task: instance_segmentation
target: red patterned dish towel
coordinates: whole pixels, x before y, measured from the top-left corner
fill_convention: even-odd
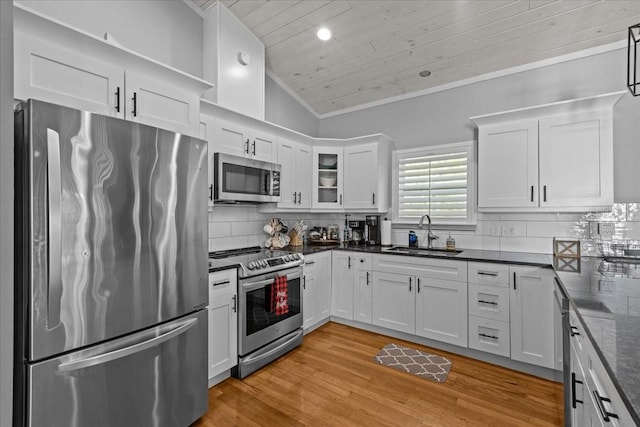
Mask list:
[[[277,315],[287,314],[289,310],[288,303],[288,287],[287,280],[286,276],[282,277],[277,277],[274,282],[271,286],[271,311]]]

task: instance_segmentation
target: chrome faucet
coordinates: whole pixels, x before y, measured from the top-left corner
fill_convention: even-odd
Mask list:
[[[430,216],[427,213],[420,218],[420,221],[418,226],[420,229],[424,229],[423,224],[425,216],[426,217],[428,221],[427,244],[427,249],[432,249],[433,247],[433,240],[437,240],[440,237],[432,233],[432,224]]]

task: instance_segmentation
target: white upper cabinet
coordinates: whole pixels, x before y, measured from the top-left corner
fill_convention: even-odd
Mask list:
[[[278,208],[310,209],[311,205],[312,192],[311,189],[311,182],[312,148],[309,144],[301,143],[285,138],[278,138],[277,151],[277,162],[282,166],[281,175],[281,200],[277,203]]]
[[[393,142],[383,135],[374,135],[344,140],[333,140],[330,145],[323,145],[323,140],[318,140],[314,146],[313,169],[313,209],[328,209],[336,211],[381,212],[387,212],[390,207],[391,179],[391,152],[393,148]]]
[[[612,108],[625,91],[471,118],[478,125],[478,210],[490,212],[547,211],[585,211],[607,209],[613,204],[613,139]]]
[[[538,124],[536,120],[527,122],[518,122],[496,125],[481,126],[479,130],[478,159],[479,168],[478,173],[478,209],[503,207],[507,208],[520,207],[526,208],[537,207],[538,203],[537,193],[538,179]]]
[[[263,121],[265,110],[265,51],[263,43],[230,12],[221,2],[217,2],[214,6],[205,12],[203,23],[203,72],[204,78],[216,83],[216,87],[205,94],[205,98],[214,102],[223,107]]]
[[[277,157],[277,145],[275,136],[244,123],[242,120],[234,121],[220,119],[216,121],[216,126],[214,148],[217,152],[221,152],[238,156],[252,158],[267,162],[274,162]]]
[[[73,108],[125,119],[193,136],[200,136],[200,97],[212,84],[152,60],[56,21],[50,20],[19,5],[14,6],[14,98],[24,100],[33,98]]]
[[[343,208],[343,182],[344,178],[343,165],[343,149],[341,146],[337,147],[319,147],[313,146],[313,171],[312,178],[313,196],[312,194],[313,207],[317,209],[327,209],[338,210]]]

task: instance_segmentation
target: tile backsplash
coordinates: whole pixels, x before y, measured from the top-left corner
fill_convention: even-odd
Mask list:
[[[614,224],[612,240],[640,240],[640,203],[616,203],[609,212],[587,213],[558,213],[490,214],[478,213],[477,228],[473,231],[451,230],[451,234],[455,239],[457,248],[543,253],[553,253],[553,238],[576,240],[581,240],[581,250],[583,255],[597,255],[596,240],[591,238],[591,227],[598,222],[606,222]],[[273,214],[258,212],[255,206],[243,205],[241,206],[218,206],[209,211],[209,251],[215,251],[263,244],[267,237],[262,229],[271,217],[277,217],[291,227],[296,220],[302,219],[310,226],[325,226],[334,222],[343,228],[345,214],[299,213]],[[408,228],[394,228],[392,234],[392,244],[406,245],[408,241]],[[433,243],[436,247],[443,247],[450,230],[437,229],[433,232],[441,237]],[[415,230],[420,245],[426,245],[426,230],[419,230],[416,225]],[[355,214],[350,219],[364,219],[364,215]]]

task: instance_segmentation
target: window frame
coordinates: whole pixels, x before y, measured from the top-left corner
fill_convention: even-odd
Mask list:
[[[470,228],[475,229],[477,222],[477,204],[476,197],[477,191],[476,184],[477,180],[476,175],[477,166],[475,140],[461,142],[392,151],[392,223],[395,225],[406,225],[415,226],[420,218],[406,217],[399,217],[399,160],[408,157],[417,156],[440,155],[463,151],[467,151],[467,215],[465,219],[448,219],[438,218],[432,219],[432,223],[435,228],[453,228],[466,229]]]

